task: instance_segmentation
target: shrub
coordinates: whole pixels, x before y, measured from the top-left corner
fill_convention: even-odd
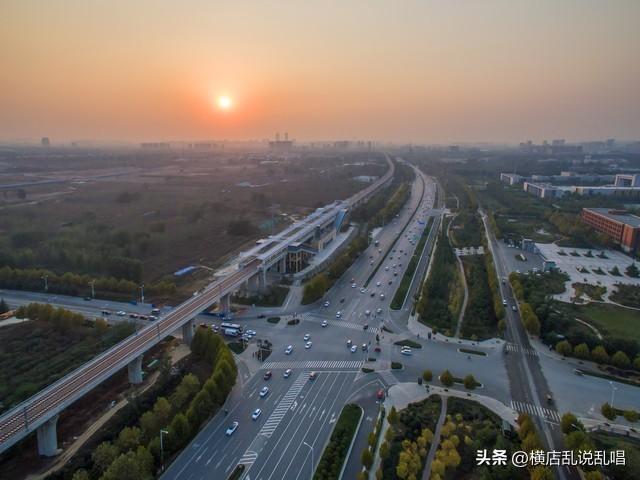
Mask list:
[[[429,382],[432,381],[432,371],[427,369],[423,371],[422,377],[425,382]]]
[[[564,340],[559,342],[555,345],[555,350],[564,357],[571,355],[571,354],[573,350],[571,345],[568,341]]]
[[[617,367],[623,369],[629,368],[631,364],[629,357],[625,353],[621,351],[617,351],[611,358],[611,363]]]
[[[599,346],[594,347],[591,353],[591,358],[594,362],[599,363],[608,363],[609,361],[609,356],[606,350],[602,345],[597,345]]]
[[[395,370],[399,370],[403,368],[403,364],[399,362],[392,362],[391,365],[391,369]]]
[[[447,387],[451,387],[453,385],[454,381],[453,375],[448,371],[450,370],[445,370],[440,376],[440,382]]]
[[[475,389],[478,384],[476,380],[473,375],[469,374],[464,379],[463,383],[465,388],[469,390],[471,390]]]
[[[608,402],[601,406],[601,412],[604,417],[610,420],[614,420],[617,416],[615,411]]]

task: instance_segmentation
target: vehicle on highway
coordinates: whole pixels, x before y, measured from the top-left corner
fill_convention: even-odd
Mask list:
[[[161,312],[162,311],[158,308],[153,308],[151,312],[151,314],[155,315],[159,315]]]
[[[310,349],[312,345],[312,343],[313,342],[309,341],[305,343],[305,349]]]
[[[265,373],[263,377],[264,380],[269,380],[272,376],[272,371],[270,370],[266,372]]]
[[[381,282],[379,280],[377,283],[376,281],[376,286],[380,287],[381,286]]]
[[[349,338],[347,341],[347,345],[348,347],[351,346],[352,342]]]
[[[370,298],[371,297],[375,297],[375,292],[371,292]]]
[[[235,421],[227,428],[226,432],[226,436],[230,436],[235,432],[239,425],[240,424],[236,421]]]
[[[261,415],[262,411],[260,408],[257,408],[252,414],[252,416],[251,416],[253,420],[257,420],[260,415]]]
[[[517,309],[516,305],[512,305],[512,309],[513,311],[517,311]]]
[[[317,372],[314,371],[310,373],[309,380],[311,380],[312,381],[316,379],[318,375]]]
[[[269,388],[265,386],[260,391],[259,395],[263,398],[269,393]]]
[[[285,354],[288,355],[292,353],[293,349],[292,345],[288,345],[285,350]]]
[[[145,320],[145,321],[149,319],[150,318],[144,315],[139,315],[139,317],[137,317],[141,320]]]
[[[310,340],[311,337],[309,333],[306,333],[303,338],[303,339],[305,342]]]
[[[377,399],[382,400],[384,400],[385,395],[384,394],[384,388],[383,390],[382,388],[378,390],[376,394]]]
[[[387,265],[385,268],[385,271],[389,271],[389,267]]]
[[[361,288],[360,291],[360,293],[365,293],[366,291],[366,289],[365,288]]]
[[[292,374],[292,370],[290,369],[286,369],[284,373],[283,372],[283,377],[286,378],[287,378]]]
[[[345,298],[344,297],[340,299],[340,303],[344,303],[345,302]]]
[[[155,321],[159,319],[159,317],[155,315],[149,315],[148,319],[151,321]]]
[[[223,331],[223,333],[227,336],[233,337],[237,337],[239,334],[238,330],[225,328]]]
[[[504,298],[502,302],[503,304],[503,306],[507,306],[507,302]]]
[[[381,347],[377,346],[374,349],[374,350],[376,353],[380,353],[381,351]]]
[[[108,316],[112,314],[112,312],[108,310],[104,309],[101,312],[102,315],[104,316]]]
[[[84,297],[84,300],[87,301],[91,301],[92,299],[92,297]]]
[[[366,343],[363,343],[361,347],[363,351],[366,351],[368,348]]]
[[[394,272],[394,277],[395,277],[399,274],[397,272]]]
[[[130,313],[129,316],[129,318],[136,319],[140,318],[139,317],[139,315],[135,313]]]
[[[330,302],[329,301],[325,301],[323,305],[324,305],[325,308],[328,308],[330,306]]]
[[[341,311],[338,311],[336,314],[336,318],[340,319],[342,314]]]
[[[363,326],[363,330],[367,330],[369,327],[369,325],[365,323]]]
[[[410,347],[403,346],[401,349],[401,354],[409,356],[412,355],[412,351]]]
[[[370,310],[366,310],[365,312],[365,316],[370,316],[371,312]]]
[[[380,299],[382,300],[386,297],[385,296],[382,292],[380,295]]]
[[[391,285],[392,285],[393,281],[391,280],[389,280],[388,284]]]
[[[324,328],[328,326],[328,324],[327,320],[323,320],[321,324],[321,327]]]
[[[352,283],[351,288],[356,288],[356,284],[354,283]]]
[[[353,353],[357,352],[357,347],[358,346],[354,345],[350,348],[351,353]]]

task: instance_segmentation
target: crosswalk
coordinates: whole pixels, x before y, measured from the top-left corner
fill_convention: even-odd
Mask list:
[[[255,461],[257,459],[258,455],[257,453],[253,451],[247,450],[240,459],[238,463],[243,465],[248,466],[252,465]]]
[[[534,348],[528,347],[523,347],[519,345],[511,343],[506,343],[504,348],[508,351],[522,353],[529,355],[536,356],[538,356],[538,352]]]
[[[511,408],[519,412],[527,413],[533,415],[544,418],[544,419],[555,422],[560,422],[560,415],[556,411],[546,408],[537,406],[526,402],[522,402],[511,400]]]
[[[309,378],[309,372],[302,372],[295,381],[281,400],[260,430],[259,434],[270,438],[272,434],[276,429],[304,387]]]
[[[321,361],[280,361],[266,362],[261,365],[261,369],[265,370],[280,369],[327,369],[350,370],[362,368],[364,361],[362,360],[351,361],[347,360],[327,361]]]
[[[363,330],[363,324],[348,321],[328,319],[326,318],[314,315],[309,315],[307,320],[313,321],[317,323],[321,323],[323,321],[327,321],[328,326],[335,326],[355,330]],[[377,327],[370,327],[369,330],[375,334],[379,333],[380,329]]]

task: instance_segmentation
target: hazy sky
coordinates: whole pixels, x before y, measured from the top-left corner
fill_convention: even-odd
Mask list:
[[[90,139],[112,140],[240,139],[268,137],[279,131],[301,140],[346,138],[424,142],[541,140],[562,137],[572,140],[612,137],[623,139],[640,139],[640,1],[567,0],[493,1],[472,0],[414,1],[258,1],[0,0],[0,140],[36,139],[47,134],[54,141]],[[234,107],[222,112],[215,104],[220,94],[232,97]]]

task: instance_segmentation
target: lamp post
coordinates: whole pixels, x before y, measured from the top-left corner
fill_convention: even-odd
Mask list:
[[[46,274],[41,277],[44,281],[44,288],[45,292],[48,292],[48,274],[47,276]]]
[[[610,384],[612,389],[611,396],[611,400],[610,404],[612,408],[614,407],[614,403],[615,391],[618,389],[615,385],[614,387],[613,381],[609,381]]]
[[[161,471],[165,470],[164,469],[163,458],[163,434],[166,435],[170,432],[167,431],[162,429],[160,429],[160,453],[161,467]]]
[[[88,285],[91,286],[91,294],[92,298],[95,298],[95,280],[93,280],[89,282]]]
[[[144,303],[144,284],[141,284],[139,288],[140,288],[141,296],[141,303]]]
[[[303,442],[304,445],[308,447],[311,451],[311,471],[310,478],[313,479],[314,469],[314,463],[313,450],[314,452],[313,446],[309,445],[307,442]]]

